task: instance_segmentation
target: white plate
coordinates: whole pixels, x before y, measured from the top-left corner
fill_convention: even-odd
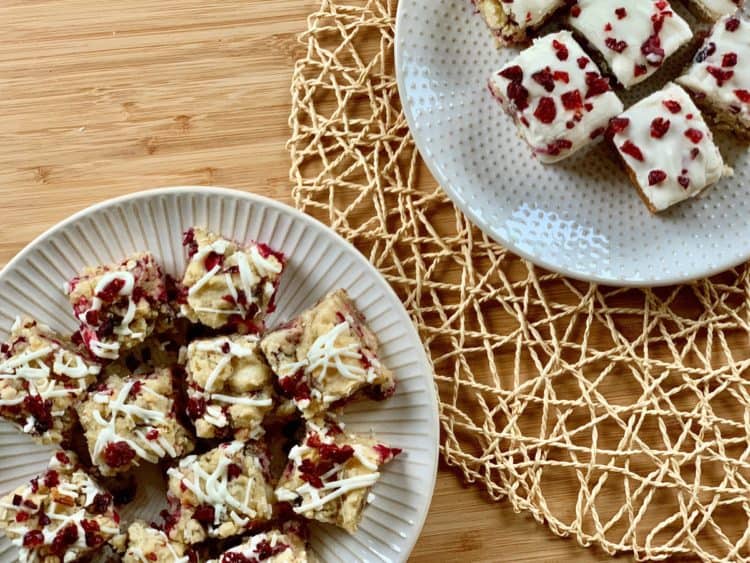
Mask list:
[[[603,145],[556,165],[545,166],[534,160],[525,144],[517,137],[514,125],[487,91],[488,77],[518,53],[513,49],[498,51],[481,17],[473,10],[470,0],[399,0],[396,37],[396,63],[401,100],[412,132],[427,166],[454,202],[488,235],[520,255],[545,268],[581,279],[616,285],[640,286],[673,284],[720,272],[750,258],[750,151],[726,136],[717,136],[725,158],[735,170],[734,178],[725,179],[700,200],[690,201],[659,217],[649,214],[617,161]],[[647,84],[626,97],[630,103],[674,77],[690,55],[686,51]]]
[[[179,275],[185,266],[180,234],[190,226],[201,225],[238,240],[252,239],[266,242],[288,255],[288,266],[279,289],[278,307],[269,324],[292,318],[332,289],[346,288],[380,339],[382,360],[397,374],[397,395],[384,403],[366,402],[350,406],[345,418],[349,430],[375,433],[385,441],[405,452],[389,465],[373,491],[375,500],[367,507],[360,530],[354,537],[330,526],[313,526],[312,547],[322,561],[405,561],[416,542],[427,513],[435,483],[439,437],[436,394],[425,350],[402,304],[388,284],[356,249],[322,224],[289,207],[261,197],[232,190],[198,187],[182,187],[143,192],[102,203],[74,215],[38,238],[13,259],[0,274],[0,335],[5,338],[16,314],[27,314],[68,333],[76,329],[61,285],[85,265],[111,262],[137,250],[151,249],[171,275]],[[8,424],[0,425],[0,493],[4,494],[44,470],[50,450],[37,446]],[[122,513],[126,519],[137,508],[150,517],[157,514],[163,503],[157,476],[146,470],[138,499]],[[15,550],[4,536],[0,541],[0,563],[15,561]]]

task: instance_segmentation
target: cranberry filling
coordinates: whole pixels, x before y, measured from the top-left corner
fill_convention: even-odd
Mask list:
[[[207,525],[212,525],[214,521],[215,517],[215,510],[213,506],[204,504],[197,507],[194,512],[193,518],[202,524]]]
[[[105,462],[111,467],[120,467],[128,465],[134,458],[136,454],[135,450],[125,441],[121,441],[117,442],[110,442],[106,447],[103,454]]]
[[[39,530],[29,530],[23,537],[23,547],[28,548],[32,548],[37,547],[43,544],[44,540],[43,533]]]

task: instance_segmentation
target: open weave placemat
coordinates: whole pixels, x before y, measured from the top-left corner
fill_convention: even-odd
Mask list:
[[[507,499],[516,510],[526,510],[558,535],[572,535],[585,545],[598,544],[608,552],[632,551],[638,559],[662,559],[680,554],[712,561],[737,561],[750,555],[750,393],[747,382],[750,279],[746,265],[711,280],[659,290],[613,289],[577,282],[543,272],[489,240],[468,223],[424,170],[401,110],[393,66],[396,0],[323,0],[300,37],[306,55],[297,62],[293,78],[290,149],[296,206],[329,224],[366,254],[396,289],[420,331],[433,363],[440,400],[442,455],[466,480],[484,487],[495,500]]]

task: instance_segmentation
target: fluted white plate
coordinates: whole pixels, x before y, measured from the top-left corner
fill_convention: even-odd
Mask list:
[[[16,315],[27,314],[61,331],[72,332],[76,328],[61,286],[85,265],[112,262],[138,250],[152,250],[170,274],[179,275],[187,262],[181,246],[181,233],[192,225],[204,226],[235,239],[264,241],[288,255],[288,264],[279,289],[277,310],[269,321],[271,325],[291,318],[335,288],[346,288],[380,339],[382,361],[395,372],[398,382],[396,396],[382,403],[366,402],[350,406],[345,417],[348,429],[361,432],[373,431],[385,441],[405,452],[389,465],[373,491],[374,499],[365,511],[361,528],[353,537],[333,527],[315,524],[312,531],[312,549],[324,561],[405,561],[417,540],[429,507],[436,476],[438,443],[437,400],[430,366],[419,337],[399,299],[387,283],[355,248],[317,221],[285,205],[247,193],[217,188],[181,187],[148,191],[107,201],[80,212],[46,232],[17,255],[0,274],[0,336],[5,338]],[[0,425],[0,493],[4,494],[45,469],[50,450],[39,446],[7,424]],[[147,468],[142,472],[137,500],[122,513],[126,520],[136,512],[152,519],[163,506],[163,488],[157,473]],[[4,536],[0,541],[0,563],[16,561],[15,550]]]
[[[423,158],[445,191],[478,227],[501,244],[538,265],[575,278],[622,286],[652,286],[678,283],[714,274],[750,259],[750,150],[729,135],[716,136],[727,163],[735,169],[734,177],[724,179],[700,199],[688,201],[657,217],[647,211],[613,153],[604,144],[584,151],[557,165],[544,165],[535,159],[486,87],[490,76],[519,53],[517,49],[498,50],[482,19],[469,0],[399,0],[396,36],[396,64],[400,95],[409,125]],[[622,96],[627,106],[677,76],[692,55],[686,48],[649,81]],[[697,28],[696,22],[676,0],[671,4]]]

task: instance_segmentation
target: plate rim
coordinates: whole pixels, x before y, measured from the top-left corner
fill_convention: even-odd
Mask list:
[[[417,126],[412,106],[408,102],[405,83],[404,55],[402,24],[407,4],[411,3],[415,0],[400,0],[397,7],[396,28],[394,41],[396,78],[400,101],[411,133],[420,154],[430,172],[454,204],[469,218],[470,222],[490,238],[513,253],[541,268],[579,281],[616,287],[633,288],[652,288],[686,284],[722,273],[738,266],[750,260],[750,244],[745,251],[726,258],[723,262],[707,265],[693,273],[649,280],[641,280],[602,276],[588,274],[551,263],[522,249],[510,240],[505,240],[491,229],[490,225],[479,217],[461,196],[434,157],[421,131]]]
[[[423,366],[425,374],[435,374],[423,345],[422,340],[402,302],[391,285],[384,277],[357,248],[327,225],[291,206],[266,196],[243,190],[218,186],[180,185],[171,187],[146,188],[134,192],[106,199],[85,207],[53,225],[34,238],[12,257],[0,271],[0,279],[4,278],[40,244],[50,237],[91,214],[108,207],[119,205],[141,199],[148,199],[166,195],[221,195],[243,199],[251,203],[265,205],[292,216],[293,221],[300,221],[315,229],[326,232],[341,244],[343,248],[352,252],[355,260],[360,261],[372,276],[382,281],[385,289],[400,306],[397,312],[415,338],[422,345],[417,346],[418,354],[417,362]],[[404,557],[403,561],[407,561],[421,535],[434,498],[439,462],[440,438],[439,405],[434,379],[430,378],[426,386],[430,407],[430,420],[428,424],[435,439],[431,443],[435,446],[431,458],[433,469],[428,488],[428,501],[413,528],[414,534],[405,543]]]

